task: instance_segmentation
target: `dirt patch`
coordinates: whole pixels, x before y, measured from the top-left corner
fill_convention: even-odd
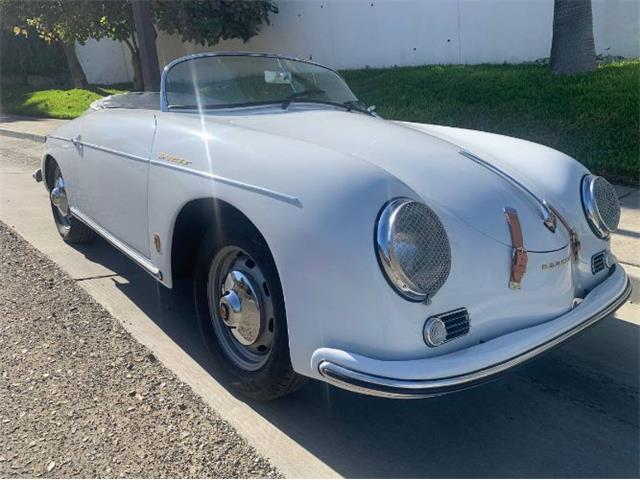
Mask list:
[[[0,221],[0,397],[0,477],[279,477],[279,473],[224,421],[156,359],[150,351],[136,341],[98,304],[54,264]]]

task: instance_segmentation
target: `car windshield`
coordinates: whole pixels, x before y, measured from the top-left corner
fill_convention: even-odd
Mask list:
[[[309,102],[341,106],[351,109],[358,105],[357,98],[338,74],[327,68],[307,62],[269,56],[231,55],[193,57],[178,63],[168,71],[164,80],[165,99],[168,109],[176,110],[228,108],[272,104],[280,104],[285,109],[293,102]]]

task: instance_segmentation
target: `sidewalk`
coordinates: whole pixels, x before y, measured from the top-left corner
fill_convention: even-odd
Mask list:
[[[46,136],[62,125],[68,122],[68,120],[28,117],[5,114],[0,114],[0,134],[20,138],[24,138],[39,142],[44,142]]]
[[[631,278],[634,289],[631,299],[632,303],[640,303],[640,190],[634,188],[622,186],[616,186],[622,208],[622,215],[619,229],[612,237],[612,250]],[[0,135],[4,135],[44,142],[45,136],[64,124],[69,120],[37,118],[0,114]]]

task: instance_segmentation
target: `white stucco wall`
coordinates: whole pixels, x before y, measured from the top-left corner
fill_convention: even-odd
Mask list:
[[[211,48],[182,42],[179,36],[169,36],[160,32],[157,42],[160,64],[164,65],[175,58],[189,53],[214,50],[231,50],[273,52],[311,59],[341,69],[403,65],[437,64],[516,63],[535,60],[549,55],[552,35],[553,0],[277,0],[281,13],[272,16],[272,25],[263,27],[261,33],[245,44],[241,40],[225,41]],[[640,21],[638,0],[593,0],[594,32],[597,52],[635,58],[640,56]],[[104,40],[79,47],[81,60],[91,82],[114,83],[132,75],[127,48]]]
[[[77,45],[76,50],[88,80],[92,84],[111,84],[127,82],[133,78],[133,70],[131,64],[131,57],[128,49],[125,44],[107,39],[103,39],[99,41],[93,40],[88,41],[83,45]]]

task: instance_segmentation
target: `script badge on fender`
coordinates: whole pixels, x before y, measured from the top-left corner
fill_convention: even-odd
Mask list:
[[[542,270],[546,270],[554,268],[567,263],[571,261],[571,255],[567,256],[567,257],[557,261],[542,264]]]

